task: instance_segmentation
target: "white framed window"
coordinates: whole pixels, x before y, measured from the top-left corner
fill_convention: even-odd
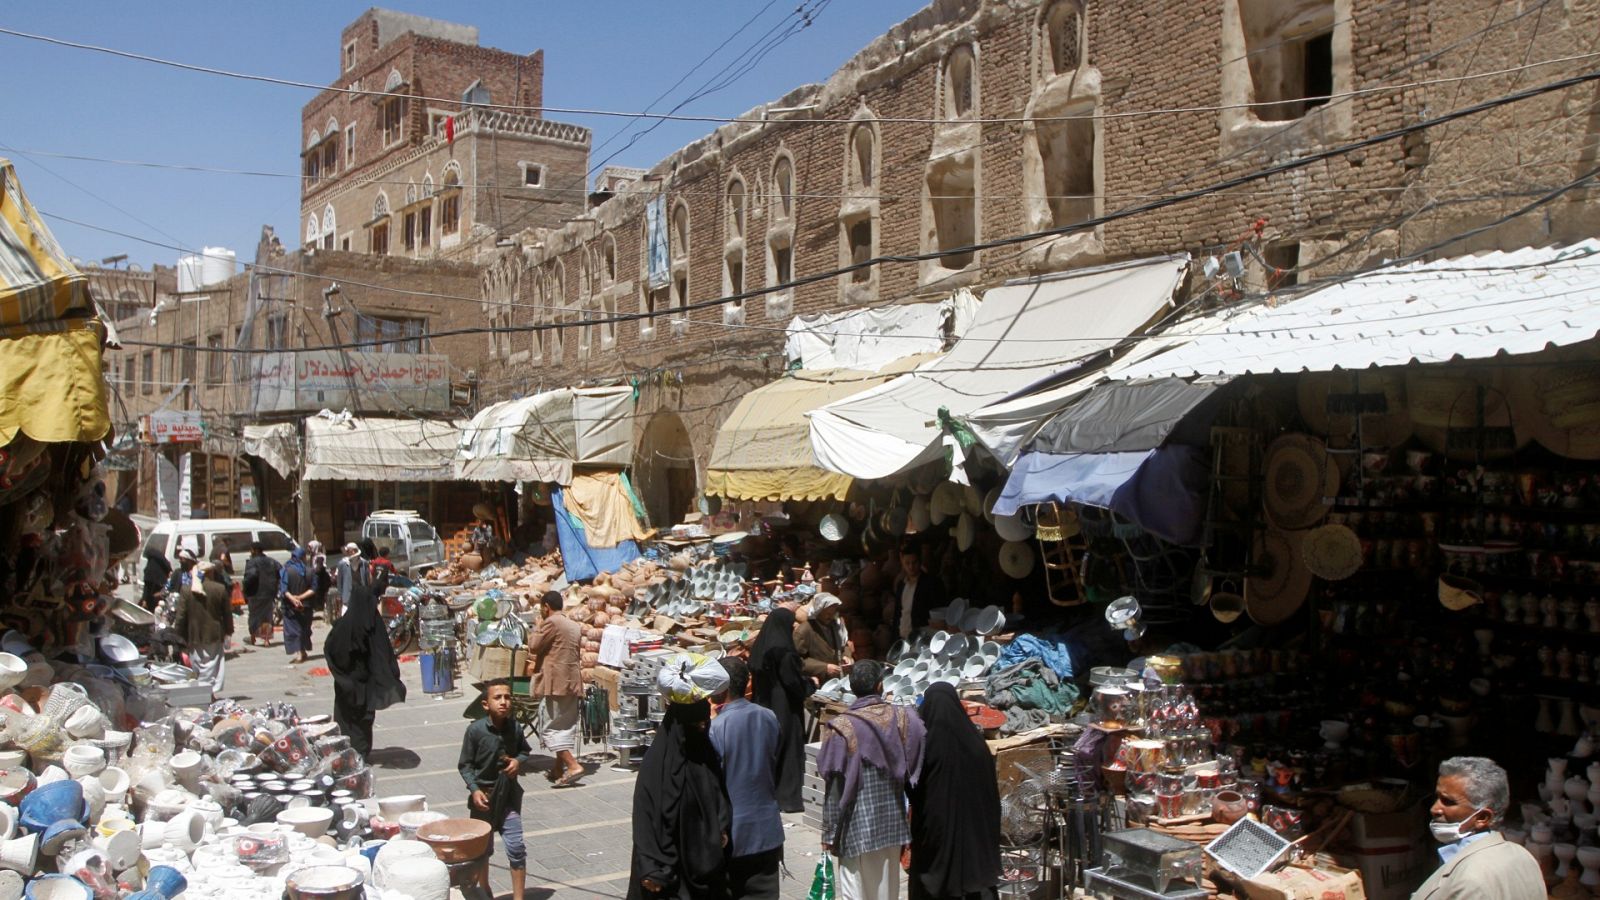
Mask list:
[[[520,172],[520,184],[524,187],[541,188],[545,183],[545,165],[519,159],[518,164]]]
[[[344,139],[345,145],[344,149],[345,163],[345,167],[348,171],[354,164],[355,160],[356,141],[355,143],[356,128],[356,124],[349,124],[344,131]]]
[[[353,70],[355,66],[357,57],[357,45],[355,41],[350,41],[344,45],[343,52],[343,70],[347,72]]]

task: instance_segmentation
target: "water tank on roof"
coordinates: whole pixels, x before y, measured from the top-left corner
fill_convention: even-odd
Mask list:
[[[235,251],[222,247],[206,247],[202,249],[203,258],[202,279],[201,286],[208,287],[224,283],[234,275],[236,256]]]
[[[199,290],[203,284],[203,257],[196,255],[185,255],[179,257],[177,265],[177,292],[182,293],[187,293]]]

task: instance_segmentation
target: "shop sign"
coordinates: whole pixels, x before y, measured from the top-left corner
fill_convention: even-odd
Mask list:
[[[147,443],[199,443],[205,438],[205,427],[198,410],[183,410],[181,411],[160,411],[143,416],[140,421],[141,439]]]
[[[253,364],[251,408],[259,412],[285,412],[348,408],[366,412],[447,411],[450,403],[450,369],[447,355],[376,352],[300,351],[261,355]]]
[[[255,485],[240,485],[240,512],[250,514],[259,514],[260,510],[257,492]]]

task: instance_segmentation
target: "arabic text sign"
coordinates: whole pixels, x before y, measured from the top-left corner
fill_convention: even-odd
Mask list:
[[[442,354],[418,354],[367,352],[303,351],[264,355],[257,363],[254,381],[256,408],[261,411],[313,411],[324,408],[370,411],[441,411],[449,409],[450,383],[448,357]]]
[[[144,440],[149,443],[197,443],[204,439],[204,426],[198,410],[185,411],[158,411],[143,417],[141,423]]]

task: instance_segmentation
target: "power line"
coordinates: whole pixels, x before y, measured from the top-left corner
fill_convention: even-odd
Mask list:
[[[356,96],[399,97],[420,102],[459,104],[461,99],[405,94],[401,95],[383,91],[337,87],[180,62],[143,54],[1,27],[0,34],[217,76]],[[876,117],[875,121],[885,124],[946,124],[951,122],[989,124],[1017,124],[1031,122],[1065,122],[1079,120],[1101,120],[1282,106],[1281,101],[1255,101],[1245,103],[1195,106],[1108,113],[1091,113],[1050,116],[965,117],[958,120],[944,118],[898,116]],[[489,104],[492,108],[515,111],[728,124],[773,124],[773,119],[621,111],[571,107]],[[1525,69],[1592,58],[1600,53],[1590,53],[1562,59],[1555,59],[1487,73],[1431,79],[1397,85],[1382,85],[1325,95],[1328,102],[1373,94],[1509,74]],[[854,118],[803,117],[778,120],[785,124],[854,125],[862,121]]]
[[[1265,167],[1201,188],[1183,192],[1060,227],[994,239],[960,248],[944,248],[926,253],[886,255],[802,277],[783,283],[666,309],[591,318],[581,322],[546,323],[485,329],[460,329],[432,335],[535,332],[682,315],[696,310],[715,308],[830,279],[886,263],[910,263],[996,248],[1031,243],[1038,240],[1092,229],[1101,225],[1177,205],[1301,168],[1443,124],[1474,116],[1483,112],[1600,79],[1600,71],[1593,71],[1526,89],[1448,112],[1431,118]],[[116,233],[131,239],[158,243],[45,212],[44,214],[73,224]],[[258,267],[268,271],[306,275],[288,270]],[[264,352],[251,349],[235,348],[229,352]],[[329,276],[307,275],[314,278],[336,280]],[[361,346],[382,341],[339,345]],[[368,285],[379,290],[394,290],[383,286]],[[482,298],[457,298],[480,302]],[[395,290],[399,293],[430,294]]]

